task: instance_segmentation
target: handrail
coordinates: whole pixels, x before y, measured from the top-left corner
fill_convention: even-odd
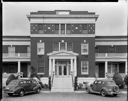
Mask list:
[[[54,72],[52,73],[51,82],[51,88],[53,86],[53,82],[54,76]]]

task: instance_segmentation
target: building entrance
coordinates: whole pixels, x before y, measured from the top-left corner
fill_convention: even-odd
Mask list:
[[[70,60],[56,60],[55,65],[55,75],[58,76],[66,76],[70,75]]]

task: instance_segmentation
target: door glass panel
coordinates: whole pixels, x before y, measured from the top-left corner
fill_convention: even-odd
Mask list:
[[[62,75],[62,66],[59,66],[59,75]]]
[[[67,69],[65,65],[63,69],[64,75],[67,75]]]

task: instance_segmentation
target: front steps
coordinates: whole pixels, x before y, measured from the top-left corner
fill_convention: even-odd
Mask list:
[[[72,81],[72,77],[71,76],[67,76],[57,77],[55,76],[53,80],[53,85],[51,91],[52,92],[74,92],[73,84]]]

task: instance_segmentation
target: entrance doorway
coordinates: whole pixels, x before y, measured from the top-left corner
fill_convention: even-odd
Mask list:
[[[70,75],[70,61],[68,60],[56,60],[55,64],[56,62],[55,67],[55,75],[58,76],[66,76]]]

